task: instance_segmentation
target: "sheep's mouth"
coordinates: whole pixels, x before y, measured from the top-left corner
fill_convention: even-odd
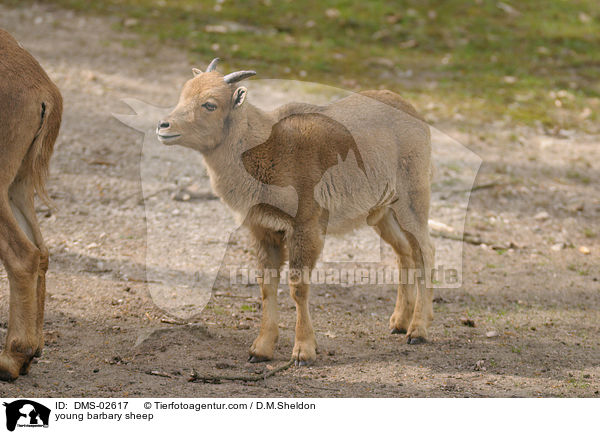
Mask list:
[[[181,134],[171,134],[169,135],[157,133],[157,136],[160,141],[163,142],[171,141],[181,136]]]

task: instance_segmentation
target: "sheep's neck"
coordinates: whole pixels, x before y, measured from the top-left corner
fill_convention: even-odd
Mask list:
[[[232,127],[225,141],[211,152],[204,155],[205,162],[214,192],[230,207],[238,213],[247,211],[249,207],[257,203],[265,202],[270,203],[275,194],[271,194],[267,191],[270,187],[260,183],[249,174],[243,165],[242,154],[246,151],[265,142],[271,133],[271,128],[275,122],[272,114],[263,111],[247,102],[242,112],[235,114],[230,120]]]

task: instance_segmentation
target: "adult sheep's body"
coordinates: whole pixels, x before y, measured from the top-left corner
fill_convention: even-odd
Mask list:
[[[34,204],[34,192],[47,201],[47,197],[44,186],[53,149],[60,127],[62,112],[62,98],[58,89],[48,77],[37,61],[8,33],[0,29],[0,123],[2,130],[0,137],[0,257],[6,269],[10,284],[10,306],[6,343],[0,356],[0,379],[13,380],[20,374],[27,373],[33,357],[41,354],[43,343],[43,329],[45,286],[45,274],[48,267],[48,251],[44,243],[36,216]]]

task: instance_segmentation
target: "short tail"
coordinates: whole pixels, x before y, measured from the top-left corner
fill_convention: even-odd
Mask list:
[[[50,98],[46,101],[42,102],[40,127],[31,147],[32,158],[30,159],[32,166],[30,171],[34,187],[40,199],[49,206],[51,206],[51,201],[45,188],[45,184],[49,173],[49,165],[55,142],[59,132],[62,116],[62,98],[57,91],[54,98]]]

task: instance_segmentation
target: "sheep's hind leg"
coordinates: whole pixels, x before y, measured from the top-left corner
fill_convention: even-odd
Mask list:
[[[407,342],[410,344],[420,343],[427,340],[427,330],[433,318],[433,287],[432,274],[434,259],[434,246],[429,237],[427,224],[421,231],[410,238],[413,249],[413,259],[418,268],[419,274],[414,277],[418,283],[418,288],[414,311],[412,320],[407,331]]]
[[[10,199],[14,215],[19,217],[18,219],[20,226],[40,251],[40,262],[38,270],[37,287],[37,303],[36,332],[38,343],[35,353],[35,357],[40,357],[44,346],[44,337],[43,333],[45,302],[46,284],[45,276],[49,265],[49,257],[48,250],[43,238],[36,215],[34,199],[34,188],[28,177],[16,182],[11,185],[9,192]],[[22,367],[22,373],[27,372],[28,366]]]
[[[20,373],[25,373],[39,345],[39,340],[37,334],[37,316],[38,308],[37,285],[40,262],[40,251],[30,240],[20,227],[9,203],[8,195],[5,190],[0,196],[0,258],[4,264],[7,272],[10,284],[9,318],[6,343],[0,356],[0,380],[15,380]]]
[[[394,312],[391,316],[389,321],[391,333],[394,334],[406,333],[412,320],[417,289],[414,282],[406,279],[415,267],[411,245],[395,218],[391,209],[388,209],[376,225],[375,228],[384,241],[391,245],[397,256],[400,278]]]

